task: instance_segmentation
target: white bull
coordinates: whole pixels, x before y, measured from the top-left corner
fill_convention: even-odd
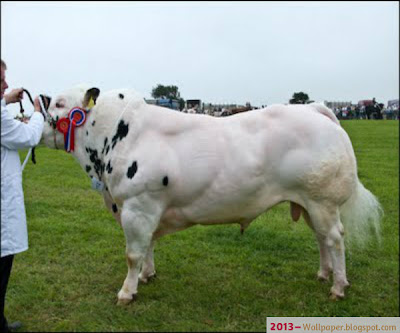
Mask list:
[[[213,224],[240,223],[243,231],[251,221],[274,205],[286,201],[290,201],[292,218],[297,221],[302,215],[315,234],[320,248],[320,267],[317,278],[327,280],[332,269],[334,280],[331,290],[332,299],[344,297],[344,289],[348,284],[345,263],[344,230],[359,234],[371,225],[379,232],[380,206],[375,197],[358,180],[355,155],[349,138],[330,109],[318,104],[304,105],[277,105],[224,118],[216,118],[204,115],[189,115],[145,103],[134,91],[126,89],[114,90],[99,95],[98,88],[88,89],[78,86],[54,98],[49,108],[50,120],[61,120],[74,107],[88,108],[93,101],[85,123],[75,129],[75,149],[71,152],[91,178],[101,181],[104,185],[103,193],[106,205],[121,224],[125,234],[128,274],[118,295],[118,304],[128,303],[137,296],[138,280],[146,281],[155,274],[153,255],[154,242],[162,236],[198,224],[208,225]],[[43,134],[46,144],[53,148],[64,148],[64,135],[55,129],[49,120]]]

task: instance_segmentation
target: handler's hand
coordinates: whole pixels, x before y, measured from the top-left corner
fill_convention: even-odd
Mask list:
[[[23,89],[21,88],[17,88],[19,89],[14,89],[9,93],[4,95],[4,97],[6,104],[16,103],[21,101],[23,98]]]
[[[39,97],[36,97],[34,100],[34,111],[39,112],[41,112],[40,106]]]

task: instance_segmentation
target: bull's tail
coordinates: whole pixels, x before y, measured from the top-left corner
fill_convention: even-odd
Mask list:
[[[324,105],[319,103],[311,103],[310,106],[311,106],[315,109],[314,110],[329,118],[334,122],[340,126],[339,120],[337,118],[332,110]]]
[[[340,208],[340,214],[341,220],[344,226],[347,237],[345,238],[351,243],[355,242],[357,244],[362,246],[369,240],[371,235],[375,234],[375,235],[380,243],[380,225],[383,214],[383,210],[378,200],[370,191],[365,188],[361,182],[357,179],[357,185],[352,195]]]

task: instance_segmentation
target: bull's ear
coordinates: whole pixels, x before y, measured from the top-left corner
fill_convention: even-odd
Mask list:
[[[96,101],[100,93],[100,90],[97,88],[92,88],[88,90],[87,89],[83,102],[83,107],[89,109],[93,107],[96,103]]]

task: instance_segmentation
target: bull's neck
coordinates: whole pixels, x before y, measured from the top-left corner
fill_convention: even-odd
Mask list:
[[[117,120],[117,117],[113,117],[113,115],[108,115],[106,120],[99,114],[96,113],[97,110],[92,110],[88,115],[87,120],[83,126],[75,129],[75,148],[72,154],[79,162],[84,171],[92,178],[102,180],[105,168],[105,157],[107,149],[110,150],[111,137],[114,124]]]
[[[75,149],[72,153],[78,160],[80,164],[85,171],[91,178],[95,178],[103,181],[104,172],[106,168],[106,164],[111,155],[111,150],[122,140],[130,133],[131,141],[139,132],[138,127],[142,120],[141,120],[145,113],[141,112],[133,106],[128,111],[124,108],[116,110],[112,112],[108,109],[100,106],[96,106],[87,114],[87,119],[84,125],[76,129],[75,136]]]

